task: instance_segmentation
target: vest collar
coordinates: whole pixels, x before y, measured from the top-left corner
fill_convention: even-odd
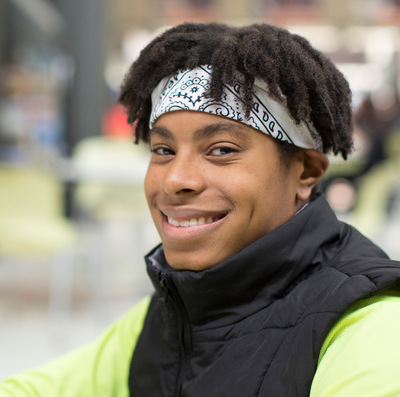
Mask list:
[[[337,251],[342,226],[324,198],[320,196],[287,222],[272,232],[262,237],[232,257],[213,267],[203,271],[175,270],[168,265],[161,245],[155,248],[146,258],[147,270],[158,294],[166,287],[174,298],[179,301],[191,323],[202,328],[232,324],[269,305],[277,299],[283,298],[295,285],[312,272],[318,269],[322,260],[330,259]]]

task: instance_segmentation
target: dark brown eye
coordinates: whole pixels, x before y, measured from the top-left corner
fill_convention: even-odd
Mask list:
[[[224,156],[229,154],[236,151],[235,150],[235,149],[228,147],[219,147],[212,149],[211,154],[217,156]]]

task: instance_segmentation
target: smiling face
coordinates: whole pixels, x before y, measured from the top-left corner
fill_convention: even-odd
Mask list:
[[[232,256],[251,243],[288,221],[301,206],[296,199],[302,163],[294,158],[286,168],[282,163],[276,141],[244,124],[222,117],[199,112],[174,111],[163,115],[157,120],[151,132],[150,143],[152,155],[145,181],[145,192],[153,219],[162,241],[166,258],[171,267],[178,269],[202,270],[209,268]]]

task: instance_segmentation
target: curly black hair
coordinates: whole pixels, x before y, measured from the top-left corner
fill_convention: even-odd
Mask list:
[[[212,80],[207,95],[217,100],[221,98],[224,84],[231,85],[239,72],[245,83],[242,98],[248,114],[253,106],[253,86],[255,78],[263,80],[268,86],[270,95],[277,101],[285,104],[295,123],[305,120],[311,121],[321,137],[325,154],[332,151],[335,155],[339,153],[346,159],[353,146],[352,131],[351,91],[346,80],[330,60],[318,50],[314,49],[306,39],[281,28],[265,24],[257,24],[241,27],[233,27],[217,23],[202,24],[186,23],[167,30],[146,46],[128,71],[121,86],[119,101],[126,108],[128,115],[128,122],[132,124],[136,121],[136,140],[142,139],[147,142],[149,129],[148,125],[151,109],[151,93],[162,79],[182,69],[191,69],[201,65],[212,65]]]

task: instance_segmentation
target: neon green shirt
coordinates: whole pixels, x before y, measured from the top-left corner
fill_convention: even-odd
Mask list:
[[[383,294],[355,302],[346,312],[331,330],[324,343],[320,353],[318,368],[314,378],[310,395],[312,397],[353,397],[357,396],[370,397],[389,397],[400,396],[400,291],[388,291]]]
[[[128,383],[129,369],[133,349],[143,326],[143,322],[146,314],[150,299],[146,298],[133,308],[120,320],[107,329],[97,341],[74,351],[38,369],[24,372],[14,377],[4,380],[0,385],[0,397],[115,397],[129,397]]]
[[[352,397],[356,396],[371,397],[381,397],[400,396],[400,342],[399,338],[400,320],[400,292],[390,291],[368,299],[358,301],[350,307],[332,329],[326,338],[320,353],[318,368],[312,386],[310,397]],[[150,299],[146,298],[125,315],[122,319],[113,325],[95,342],[68,354],[39,369],[25,372],[0,383],[0,397],[129,397],[128,382],[129,368],[133,350],[141,330]]]

